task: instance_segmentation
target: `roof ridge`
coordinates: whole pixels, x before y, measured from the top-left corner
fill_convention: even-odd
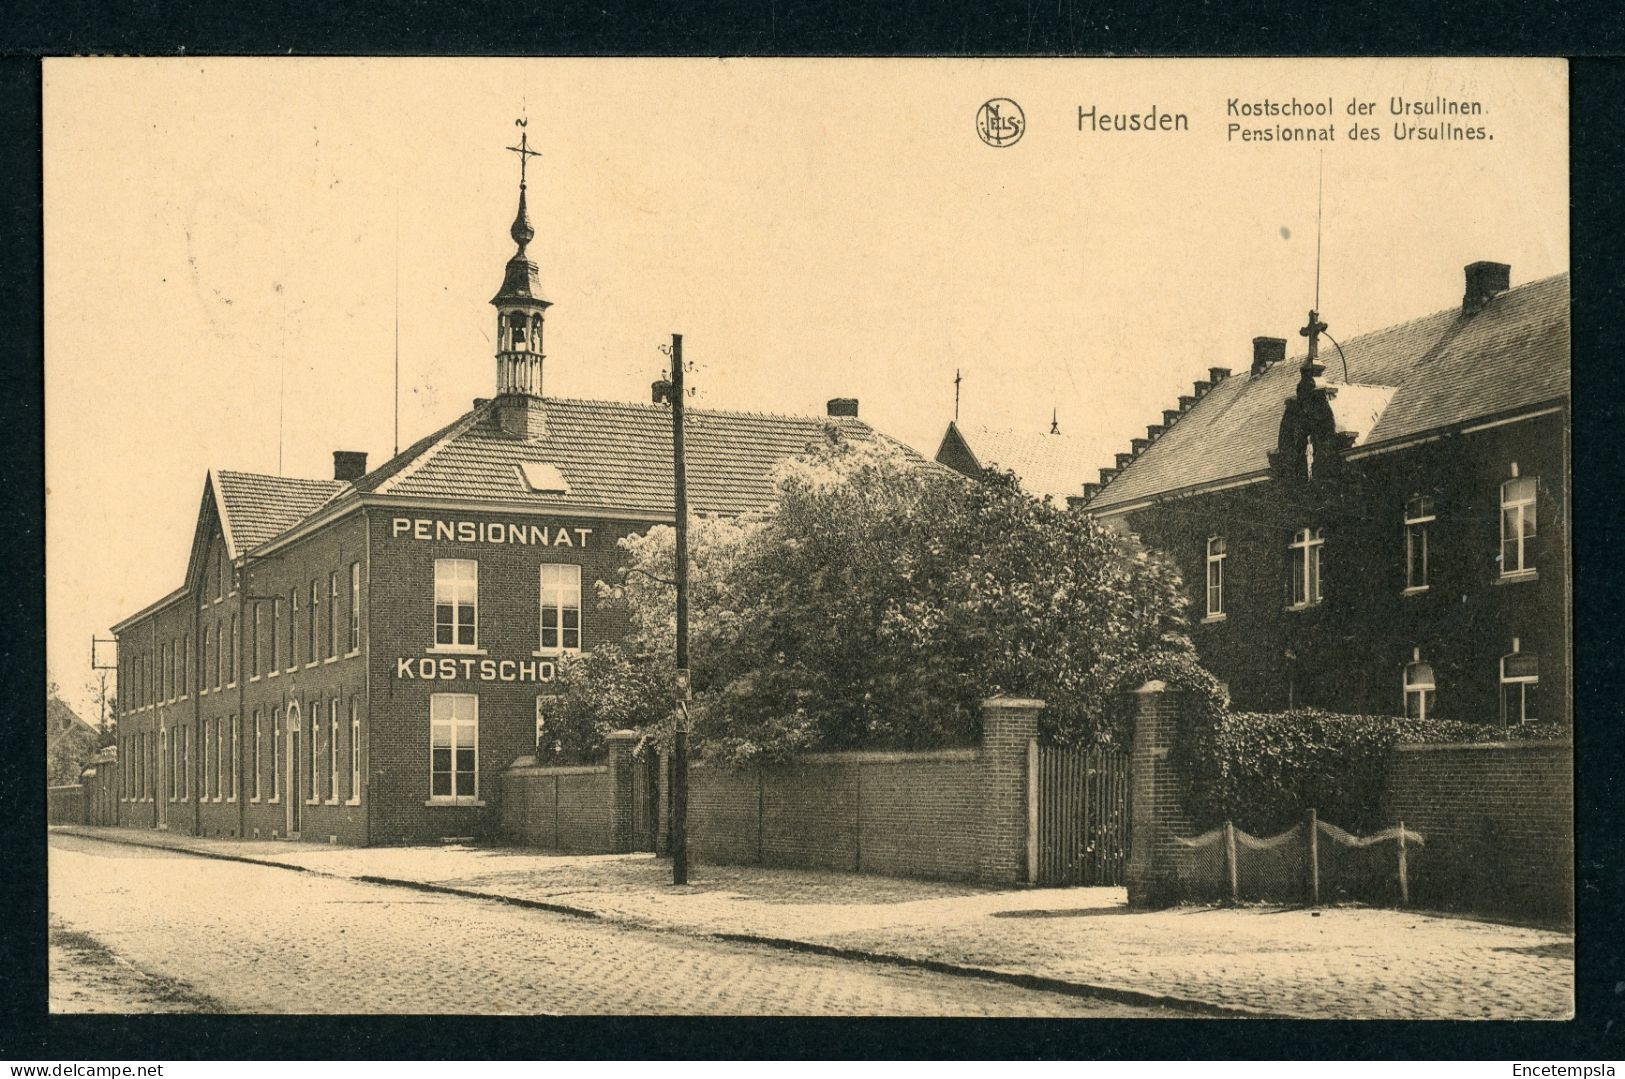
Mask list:
[[[369,475],[383,472],[400,460],[400,465],[367,488],[357,484],[357,489],[383,493],[423,467],[440,447],[469,430],[477,420],[489,412],[493,406],[492,400],[486,400],[445,426],[412,444],[405,450],[386,461]]]
[[[690,408],[685,410],[686,416],[744,417],[762,419],[791,420],[801,422],[836,422],[849,421],[873,429],[865,420],[855,416],[834,416],[800,413],[786,413],[733,409]],[[649,412],[669,413],[667,406],[641,402],[561,397],[545,397],[544,404],[553,402],[575,405],[602,406],[606,405]]]

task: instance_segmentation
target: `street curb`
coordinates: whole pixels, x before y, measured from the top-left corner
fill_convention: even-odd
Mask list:
[[[1088,997],[1137,1006],[1165,1007],[1216,1018],[1281,1019],[1291,1016],[1187,998],[937,960],[746,933],[704,931],[678,925],[656,923],[575,906],[406,879],[372,875],[333,874],[274,860],[214,852],[177,845],[106,836],[56,825],[51,831],[92,840],[296,871],[324,877],[495,902],[648,931],[675,933],[695,938],[769,947],[782,950],[923,970],[954,976],[974,978],[1077,997]]]

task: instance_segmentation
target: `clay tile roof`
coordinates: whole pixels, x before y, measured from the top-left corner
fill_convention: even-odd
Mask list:
[[[1100,438],[1085,438],[1069,433],[1052,434],[1045,431],[1022,431],[981,426],[961,426],[956,423],[951,427],[979,466],[1010,470],[1015,473],[1023,489],[1034,497],[1049,495],[1058,500],[1082,493],[1082,484],[1099,458],[1111,448]]]
[[[487,402],[356,482],[359,489],[384,495],[489,500],[512,504],[589,506],[667,514],[672,513],[671,418],[666,407],[618,402],[551,398],[544,400],[545,432],[539,439],[524,439],[504,433],[496,422],[494,404]],[[857,441],[883,441],[914,453],[853,417],[807,417],[694,409],[686,413],[685,442],[690,505],[696,512],[730,514],[771,511],[775,504],[774,469],[781,460],[806,453],[824,440],[831,429]],[[566,482],[567,491],[533,491],[523,478],[523,465],[534,462],[554,466]]]
[[[292,527],[349,489],[351,485],[342,481],[304,479],[220,470],[215,473],[220,501],[235,549],[234,555],[250,550]]]
[[[1344,341],[1342,357],[1334,347],[1323,347],[1324,385],[1352,384],[1349,404],[1376,405],[1378,396],[1365,388],[1386,387],[1394,391],[1375,417],[1364,417],[1359,446],[1370,449],[1569,396],[1569,280],[1563,273],[1503,292],[1470,317],[1453,308]],[[1263,473],[1268,467],[1268,452],[1275,450],[1283,404],[1298,382],[1301,357],[1274,364],[1255,379],[1242,372],[1222,380],[1088,503],[1091,510],[1102,511],[1144,499]]]

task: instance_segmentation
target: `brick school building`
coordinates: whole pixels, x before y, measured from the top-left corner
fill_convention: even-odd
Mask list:
[[[559,657],[617,639],[627,627],[594,601],[594,581],[614,581],[623,556],[616,541],[673,519],[671,419],[666,407],[544,397],[542,390],[544,312],[522,180],[512,235],[517,247],[493,302],[497,320],[494,396],[374,469],[362,453],[336,451],[331,479],[302,479],[211,469],[205,478],[185,578],[174,591],[119,622],[118,815],[121,823],[214,836],[315,839],[355,844],[409,842],[494,833],[496,776],[515,759],[531,752]],[[686,425],[689,504],[694,513],[731,515],[773,510],[775,465],[836,434],[855,441],[885,439],[857,418],[857,401],[842,398],[818,418],[692,410]]]
[[[1250,367],[1241,374],[1215,367],[1093,481],[1082,486],[1087,513],[1137,535],[1176,560],[1191,596],[1192,635],[1205,666],[1228,684],[1235,706],[1246,711],[1313,706],[1343,712],[1416,716],[1512,726],[1570,720],[1572,623],[1569,488],[1569,286],[1566,274],[1511,287],[1508,265],[1478,261],[1466,267],[1462,305],[1337,343],[1321,344],[1326,328],[1311,311],[1307,355],[1288,363],[1285,339],[1257,337]]]

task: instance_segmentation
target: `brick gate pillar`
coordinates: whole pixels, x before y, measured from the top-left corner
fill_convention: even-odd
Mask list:
[[[629,730],[618,730],[607,734],[610,819],[610,850],[616,853],[630,852],[633,848],[635,780],[632,756],[638,737],[636,732]]]
[[[1179,888],[1175,869],[1173,835],[1193,835],[1192,821],[1184,807],[1182,778],[1169,760],[1169,751],[1185,712],[1183,693],[1155,679],[1134,692],[1135,716],[1131,748],[1131,837],[1127,876],[1128,898],[1132,905],[1158,905],[1176,901]]]
[[[1027,880],[1028,836],[1028,748],[1037,735],[1037,719],[1044,706],[1043,700],[999,697],[982,702],[982,745],[977,757],[978,783],[981,805],[978,840],[977,879],[990,883],[1019,883]]]

